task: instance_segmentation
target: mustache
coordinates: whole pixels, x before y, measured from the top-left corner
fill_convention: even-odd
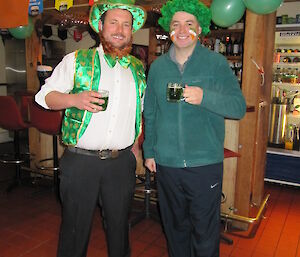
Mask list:
[[[125,38],[125,35],[121,33],[115,33],[117,34],[112,34],[113,37],[121,37]]]
[[[131,36],[130,42],[120,49],[114,46],[104,38],[102,31],[100,31],[99,34],[101,44],[103,48],[105,54],[109,54],[113,56],[114,57],[123,58],[121,57],[129,55],[132,49],[132,45],[133,37]],[[115,33],[117,34],[113,34],[113,36],[118,36],[122,35],[123,37],[125,36],[120,33]]]

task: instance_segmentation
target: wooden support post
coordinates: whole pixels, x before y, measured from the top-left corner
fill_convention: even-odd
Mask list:
[[[244,45],[242,89],[248,105],[255,106],[254,112],[247,113],[240,123],[239,143],[241,156],[238,160],[238,168],[236,180],[235,202],[235,206],[239,215],[249,216],[251,204],[260,205],[263,197],[264,187],[264,179],[267,139],[267,130],[272,74],[272,66],[274,43],[276,14],[274,13],[267,15],[256,15],[247,9],[246,14],[245,41]],[[252,58],[259,66],[264,68],[265,83],[261,87],[262,78],[260,73],[255,65],[252,61]]]

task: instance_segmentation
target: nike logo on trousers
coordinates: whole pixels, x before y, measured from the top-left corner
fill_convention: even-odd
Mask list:
[[[218,185],[220,183],[215,183],[214,185],[210,185],[211,190],[212,189]]]

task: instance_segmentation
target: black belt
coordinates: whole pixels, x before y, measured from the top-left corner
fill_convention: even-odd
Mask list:
[[[103,150],[88,150],[71,146],[68,146],[68,150],[75,153],[80,154],[92,156],[96,156],[100,158],[102,160],[113,158],[116,158],[121,154],[131,149],[132,147],[132,145],[128,147],[120,150],[107,150],[109,149]]]

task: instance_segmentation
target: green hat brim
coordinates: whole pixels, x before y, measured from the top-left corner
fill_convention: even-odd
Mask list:
[[[120,9],[127,10],[132,14],[133,18],[133,33],[140,29],[144,24],[146,20],[147,16],[147,12],[146,11],[143,7],[134,5],[118,3],[114,4],[107,2],[102,2],[98,4],[94,4],[91,8],[89,16],[89,23],[92,28],[95,32],[99,33],[99,22],[101,18],[101,17],[106,11],[114,9]]]

